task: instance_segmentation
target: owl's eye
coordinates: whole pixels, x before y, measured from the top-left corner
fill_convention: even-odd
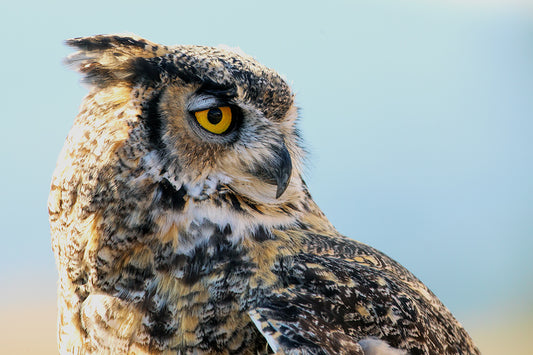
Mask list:
[[[212,108],[200,111],[194,112],[195,117],[200,126],[209,132],[216,134],[221,134],[225,133],[229,130],[232,125],[233,118],[232,115],[232,109],[228,106],[219,106],[221,107]]]

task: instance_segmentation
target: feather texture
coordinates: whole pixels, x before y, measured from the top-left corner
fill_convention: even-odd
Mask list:
[[[479,354],[471,339],[438,298],[406,269],[376,249],[339,235],[314,202],[302,178],[303,151],[296,126],[297,112],[290,88],[278,74],[247,56],[223,49],[197,46],[161,46],[137,37],[113,35],[72,39],[66,42],[79,50],[67,59],[91,87],[61,153],[52,181],[49,202],[52,242],[59,273],[58,303],[59,345],[60,353],[247,354]],[[208,110],[230,106],[232,115],[228,130],[221,133],[209,132],[196,121],[195,110]]]

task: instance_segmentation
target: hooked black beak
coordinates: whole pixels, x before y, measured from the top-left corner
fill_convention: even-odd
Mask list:
[[[277,186],[276,195],[276,199],[280,197],[286,190],[289,184],[292,170],[292,161],[289,153],[284,143],[279,146],[273,146],[272,149],[273,156],[271,160],[262,162],[254,167],[251,172],[251,173],[267,183]]]
[[[290,179],[292,170],[292,161],[289,153],[287,149],[283,143],[283,148],[279,152],[275,175],[277,188],[276,193],[276,199],[280,197],[286,190],[289,184]]]

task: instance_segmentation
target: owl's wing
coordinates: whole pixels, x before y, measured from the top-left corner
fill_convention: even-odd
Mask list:
[[[370,353],[405,354],[407,350],[417,353],[478,353],[464,330],[437,298],[415,277],[399,264],[373,248],[349,239],[315,236],[308,240],[307,249],[297,254],[285,256],[273,270],[278,277],[282,286],[266,294],[254,309],[249,313],[252,320],[275,352],[306,354],[361,354]]]
[[[304,253],[284,258],[275,272],[285,286],[274,290],[266,295],[249,314],[253,322],[266,339],[271,349],[277,354],[347,354],[364,355],[364,350],[359,341],[370,335],[380,335],[379,331],[369,332],[364,326],[366,316],[366,322],[371,323],[376,319],[369,319],[370,313],[362,308],[370,295],[362,295],[366,286],[359,290],[357,286],[365,282],[364,280],[357,281],[349,277],[358,273],[357,268],[341,258],[334,256],[307,254]]]
[[[335,353],[340,354],[344,353],[356,355],[364,355],[362,347],[355,340],[343,333],[337,332],[331,332],[327,334],[316,334],[307,329],[301,327],[301,320],[316,318],[314,312],[304,309],[300,309],[297,317],[286,312],[290,312],[290,310],[281,308],[276,310],[268,304],[260,308],[254,309],[248,312],[252,321],[260,332],[263,335],[274,354],[287,354],[291,353],[306,354],[331,354]],[[332,346],[327,348],[317,340],[317,336],[328,336],[327,342]]]

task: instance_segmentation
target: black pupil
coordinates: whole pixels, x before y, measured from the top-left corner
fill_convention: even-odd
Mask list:
[[[214,125],[218,124],[222,119],[223,115],[221,110],[218,108],[213,108],[208,111],[207,118],[210,123]]]

